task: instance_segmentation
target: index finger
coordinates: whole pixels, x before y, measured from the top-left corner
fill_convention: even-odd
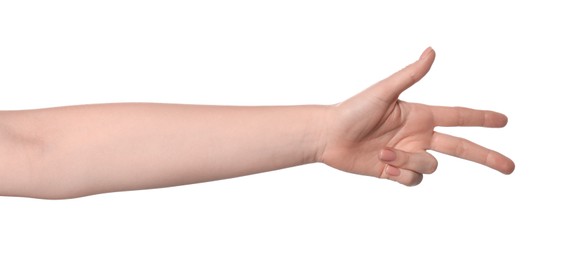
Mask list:
[[[454,107],[432,106],[431,109],[435,126],[471,126],[494,127],[503,127],[507,124],[508,118],[504,115],[497,112],[486,110],[479,110],[462,107]]]

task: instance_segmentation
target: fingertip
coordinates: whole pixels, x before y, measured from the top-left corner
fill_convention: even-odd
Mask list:
[[[417,174],[408,182],[403,184],[409,187],[413,187],[418,185],[422,182],[423,178],[423,175],[419,174]]]
[[[489,127],[497,127],[501,128],[506,126],[508,122],[508,117],[505,115],[501,113],[491,111],[488,113],[486,113],[486,121],[484,126]]]
[[[420,64],[416,66],[419,67],[419,71],[420,75],[418,78],[414,83],[416,82],[427,74],[431,68],[434,62],[436,54],[434,50],[430,47],[428,47],[421,55],[419,60],[415,63],[419,63]]]
[[[504,174],[508,175],[514,172],[516,166],[515,165],[515,164],[512,160],[508,159],[507,159],[506,163],[501,167],[500,171]]]
[[[508,117],[506,115],[499,113],[497,113],[499,118],[498,117],[498,122],[497,122],[499,127],[505,127],[507,125],[508,121]]]
[[[385,172],[388,176],[396,176],[396,177],[400,175],[400,171],[399,169],[395,167],[390,165],[386,165]]]
[[[392,150],[388,148],[384,148],[386,149],[382,149],[379,156],[380,160],[387,162],[389,162],[394,161],[397,157],[396,153]]]
[[[430,57],[434,57],[436,53],[435,52],[433,48],[429,46],[430,47],[427,47],[421,55],[419,59],[420,60],[424,60]]]
[[[508,117],[506,115],[502,114],[502,119],[501,126],[504,127],[508,124]]]
[[[485,165],[497,170],[502,173],[508,175],[512,173],[515,169],[515,163],[509,158],[497,152],[492,152],[494,153],[491,153],[487,160]]]

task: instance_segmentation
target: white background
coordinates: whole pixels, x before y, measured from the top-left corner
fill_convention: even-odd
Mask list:
[[[563,59],[562,27],[564,20],[558,1],[472,1],[464,5],[437,1],[219,1],[108,1],[0,1],[0,110],[28,109],[75,104],[118,102],[156,102],[239,105],[328,104],[339,102],[415,60],[427,45],[438,51],[435,65],[427,77],[401,97],[408,101],[489,109],[505,112],[511,120],[505,129],[440,129],[494,148],[516,160],[516,173],[508,177],[482,166],[441,155],[439,170],[417,187],[407,188],[392,182],[343,173],[318,163],[235,179],[164,189],[106,194],[71,200],[53,201],[18,198],[0,198],[0,259],[378,259],[511,259],[562,259],[563,222],[562,115]]]

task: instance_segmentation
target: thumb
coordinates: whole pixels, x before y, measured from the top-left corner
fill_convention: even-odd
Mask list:
[[[377,98],[386,102],[387,103],[391,103],[396,101],[401,93],[424,77],[431,67],[435,58],[435,51],[429,46],[421,55],[418,61],[411,64],[387,78],[375,84],[368,89],[367,92],[371,93],[370,96]]]

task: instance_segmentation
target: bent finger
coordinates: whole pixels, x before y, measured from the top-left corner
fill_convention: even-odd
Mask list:
[[[437,169],[438,163],[435,157],[425,151],[413,153],[414,152],[408,152],[392,148],[384,148],[380,153],[379,158],[384,162],[395,167],[409,170],[420,173],[433,173]]]
[[[507,157],[497,152],[481,146],[465,139],[448,135],[446,134],[435,132],[433,135],[430,148],[435,151],[471,161],[484,165],[499,171],[505,174],[509,174],[513,172],[515,165],[513,161]]]
[[[419,173],[409,170],[400,168],[390,165],[386,165],[383,172],[382,176],[387,179],[392,180],[407,186],[415,186],[421,183],[423,178],[423,174]]]

